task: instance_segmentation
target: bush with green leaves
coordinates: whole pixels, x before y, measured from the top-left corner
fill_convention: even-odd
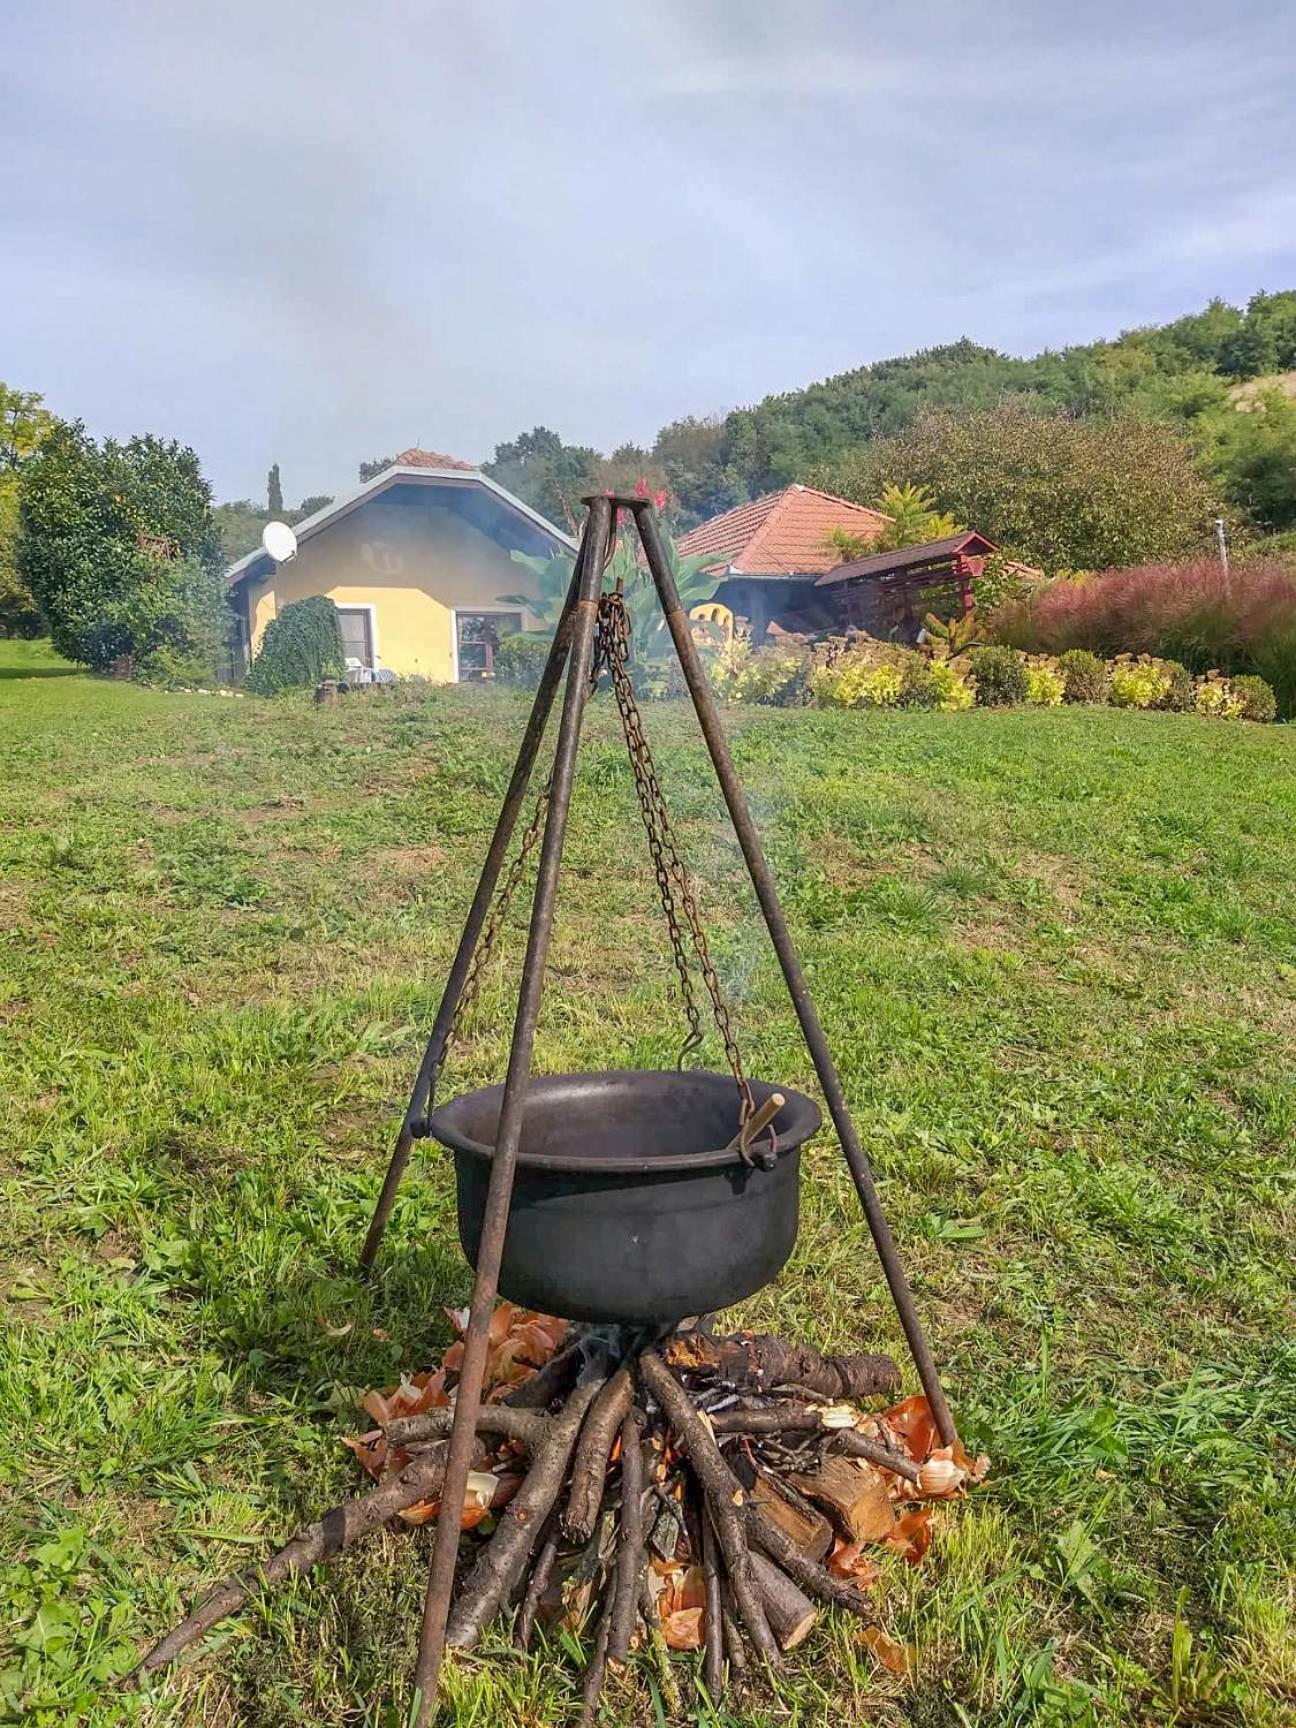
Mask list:
[[[1110,672],[1107,662],[1097,655],[1085,649],[1071,649],[1058,656],[1056,663],[1064,678],[1063,700],[1072,704],[1107,704],[1110,696]]]
[[[990,646],[975,650],[970,657],[975,681],[977,704],[990,707],[1013,705],[1027,701],[1028,685],[1024,660],[1016,650],[1005,646]]]
[[[1196,681],[1194,706],[1197,713],[1210,717],[1224,719],[1236,719],[1244,716],[1245,700],[1236,692],[1230,680],[1213,671]]]
[[[880,659],[870,651],[848,651],[829,664],[816,666],[810,674],[809,684],[813,698],[820,706],[846,708],[895,706],[899,701],[904,684],[904,670],[898,658]]]
[[[712,671],[713,680],[721,694],[733,701],[780,707],[804,706],[809,696],[810,655],[804,647],[794,644],[776,644],[753,650],[748,639],[738,637],[716,656]]]
[[[97,444],[79,423],[58,422],[20,471],[18,568],[49,623],[54,646],[67,657],[105,671],[123,657],[145,659],[162,645],[202,654],[212,613],[209,592],[200,593],[195,571],[203,571],[211,587],[218,579],[220,552],[208,487],[193,450],[149,436]]]
[[[496,679],[501,684],[533,691],[538,685],[549,654],[550,642],[544,637],[519,632],[505,636],[500,641],[494,657]]]
[[[1277,708],[1275,692],[1263,678],[1255,675],[1240,675],[1231,680],[1234,692],[1242,703],[1242,717],[1255,722],[1268,723],[1276,720]]]
[[[324,679],[341,677],[344,669],[344,653],[337,608],[331,599],[319,595],[288,604],[268,625],[246,680],[247,688],[257,694],[269,696],[288,690],[312,688]]]
[[[1169,678],[1168,688],[1158,705],[1163,711],[1178,712],[1192,712],[1195,705],[1196,682],[1191,672],[1179,662],[1174,660],[1160,660],[1160,665]]]
[[[902,685],[899,700],[901,706],[939,709],[945,711],[958,711],[971,708],[976,700],[976,684],[961,670],[965,661],[934,658],[916,654],[904,664]]]
[[[1025,669],[1028,703],[1035,706],[1059,706],[1064,699],[1066,676],[1050,656],[1030,656],[1025,659]]]
[[[1171,688],[1171,676],[1164,663],[1146,655],[1137,657],[1119,656],[1111,668],[1111,702],[1115,707],[1142,709],[1156,708],[1163,700]]]

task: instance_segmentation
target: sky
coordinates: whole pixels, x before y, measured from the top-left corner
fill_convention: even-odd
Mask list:
[[[1015,354],[1081,341],[1296,283],[1296,9],[1286,0],[1019,3],[1015,0],[466,0],[226,0],[219,6],[138,0],[0,0],[0,376],[104,436],[150,431],[194,445],[219,498],[263,497],[268,464],[279,461],[287,500],[354,486],[358,462],[417,445],[476,460],[538,422],[605,451],[682,415],[715,413],[878,359],[967,336]]]

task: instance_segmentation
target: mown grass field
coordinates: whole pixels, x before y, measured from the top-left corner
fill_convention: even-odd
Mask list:
[[[1293,1149],[1296,1133],[1296,730],[1104,711],[840,715],[752,710],[731,720],[738,756],[962,1427],[996,1462],[991,1483],[945,1514],[923,1570],[888,1569],[878,1593],[889,1627],[919,1652],[912,1678],[880,1674],[846,1620],[823,1621],[775,1699],[725,1719],[760,1724],[1285,1724],[1296,1713]],[[3,1099],[0,1391],[0,1719],[37,1724],[399,1724],[427,1562],[427,1533],[389,1537],[224,1627],[215,1653],[136,1696],[111,1682],[202,1586],[257,1554],[358,1483],[337,1436],[361,1425],[356,1391],[428,1363],[449,1338],[441,1305],[466,1299],[445,1164],[429,1148],[404,1192],[377,1279],[358,1279],[354,1260],[524,715],[519,700],[466,689],[360,699],[344,708],[157,694],[68,674],[39,646],[0,643],[0,1085]],[[539,1052],[542,1066],[670,1065],[679,1037],[629,772],[603,698],[584,749]],[[689,715],[671,706],[648,712],[753,1072],[808,1087],[812,1081]],[[901,1345],[836,1146],[823,1135],[810,1156],[796,1260],[742,1316],[834,1347]],[[458,1667],[447,1690],[462,1723],[563,1721],[574,1691],[561,1662],[528,1663],[498,1646]],[[500,1072],[513,970],[498,963],[451,1083],[474,1085]],[[644,1688],[612,1698],[608,1720],[654,1721]]]

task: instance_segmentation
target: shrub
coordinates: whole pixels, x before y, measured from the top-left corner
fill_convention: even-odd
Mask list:
[[[1239,562],[1227,573],[1212,559],[1119,569],[1085,579],[1059,579],[1036,591],[1028,600],[1002,609],[993,620],[996,638],[1028,651],[1056,653],[1082,647],[1099,654],[1146,654],[1177,660],[1198,675],[1216,668],[1226,675],[1259,674],[1274,688],[1280,714],[1296,714],[1296,574],[1280,559],[1269,557]]]
[[[1062,702],[1065,690],[1065,676],[1051,657],[1028,657],[1025,663],[1027,700],[1030,704],[1040,706],[1057,706]]]
[[[537,687],[548,657],[550,641],[544,637],[522,633],[515,633],[501,638],[495,654],[495,675],[501,684],[532,690]]]
[[[972,708],[976,698],[976,687],[955,662],[915,656],[904,665],[900,701],[901,705],[954,711]]]
[[[753,651],[747,639],[735,639],[734,643],[718,655],[713,670],[713,679],[720,692],[732,701],[787,707],[804,705],[807,699],[811,661],[809,651],[798,645],[774,645]]]
[[[1110,673],[1107,663],[1094,653],[1084,649],[1070,649],[1058,657],[1057,665],[1064,678],[1063,699],[1068,703],[1106,704],[1110,694]]]
[[[261,646],[246,680],[248,688],[258,694],[269,696],[286,690],[313,687],[325,678],[342,676],[344,656],[337,608],[329,598],[317,596],[288,604],[267,626]]]
[[[977,649],[971,657],[978,704],[986,706],[1012,705],[1027,700],[1028,686],[1025,663],[1015,649],[1004,645]]]
[[[900,699],[905,677],[900,665],[884,661],[880,662],[867,653],[847,653],[832,664],[815,668],[810,675],[810,687],[815,700],[824,706],[845,708],[894,706]]]
[[[1169,691],[1171,680],[1169,672],[1161,665],[1146,655],[1136,659],[1121,655],[1113,665],[1111,679],[1111,702],[1118,707],[1144,709],[1156,707]]]
[[[1167,691],[1158,704],[1161,709],[1176,712],[1192,712],[1195,706],[1196,694],[1196,683],[1191,673],[1179,662],[1171,660],[1160,663],[1169,680]]]
[[[1230,682],[1213,670],[1197,682],[1194,705],[1197,712],[1207,716],[1224,719],[1241,718],[1245,705],[1243,698],[1235,692]]]
[[[1245,674],[1232,679],[1233,690],[1242,702],[1242,718],[1265,723],[1274,721],[1277,713],[1277,705],[1274,691],[1262,677]]]

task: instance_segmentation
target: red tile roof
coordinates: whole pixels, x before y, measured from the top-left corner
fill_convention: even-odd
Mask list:
[[[479,465],[437,452],[411,447],[393,459],[393,465],[456,470],[477,472]]]
[[[712,552],[736,574],[758,575],[817,574],[834,568],[841,563],[840,553],[824,545],[828,534],[836,528],[873,540],[890,520],[884,514],[805,486],[795,484],[712,518],[691,530],[678,541],[678,551],[685,555]]]

